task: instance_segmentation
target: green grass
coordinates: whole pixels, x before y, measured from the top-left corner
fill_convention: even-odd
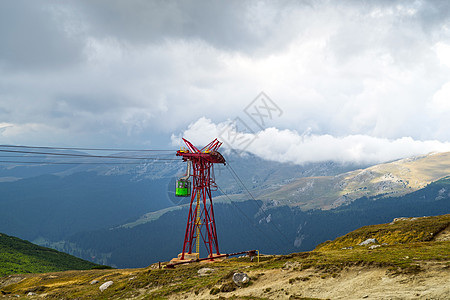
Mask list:
[[[23,276],[21,281],[1,288],[2,292],[24,296],[30,291],[34,291],[38,294],[46,293],[49,297],[57,299],[65,298],[94,299],[120,299],[138,297],[138,299],[171,299],[175,295],[196,295],[200,294],[229,299],[247,299],[243,297],[235,297],[229,286],[234,287],[231,276],[236,272],[244,272],[250,275],[249,286],[256,286],[259,280],[267,280],[266,276],[284,268],[288,265],[292,276],[284,279],[287,287],[318,277],[324,279],[339,277],[343,270],[355,267],[372,268],[384,268],[388,276],[402,274],[414,274],[425,271],[427,264],[434,263],[444,266],[450,266],[450,241],[435,241],[434,236],[448,226],[450,215],[436,217],[420,218],[413,221],[408,220],[387,224],[363,227],[333,241],[322,244],[315,251],[276,256],[267,256],[261,257],[260,263],[252,262],[247,258],[233,258],[211,264],[203,263],[195,263],[177,266],[176,269],[155,269],[103,270],[73,271],[49,274]],[[371,250],[366,246],[353,246],[358,242],[374,236],[381,240],[384,236],[392,243]],[[266,286],[259,297],[247,297],[251,299],[270,299],[273,293],[278,292]],[[204,267],[214,268],[214,272],[207,276],[198,276],[198,270]],[[103,293],[98,290],[99,285],[111,279],[114,284]],[[289,299],[309,299],[298,295],[289,295]],[[352,245],[354,249],[342,250],[341,245]],[[93,279],[98,280],[97,284],[89,284]],[[422,232],[434,234],[423,235]]]
[[[3,234],[0,234],[0,276],[22,273],[39,273],[60,271],[69,270],[81,270],[90,269],[94,267],[99,267],[98,265],[52,249],[38,246],[24,240]]]
[[[434,217],[426,217],[411,219],[385,224],[365,226],[349,233],[332,241],[324,242],[315,249],[320,251],[341,249],[345,247],[353,247],[370,238],[375,238],[381,244],[385,243],[390,245],[397,244],[431,241],[440,232],[449,226],[450,226],[450,214]]]

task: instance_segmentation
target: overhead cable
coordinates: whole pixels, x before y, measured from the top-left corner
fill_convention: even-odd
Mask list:
[[[266,217],[266,219],[269,219],[269,217],[263,208],[242,181],[229,163],[228,161],[228,163],[226,166],[228,170],[229,170],[233,177],[239,185],[239,183],[245,189],[248,194],[254,201],[258,206],[259,208],[263,213]],[[273,226],[287,242],[289,242],[289,240],[283,232],[272,222],[270,222]]]
[[[218,186],[217,186],[219,191],[225,196],[234,207],[238,210],[240,214],[244,216],[249,223],[253,225],[252,228],[256,228],[261,235],[262,233],[262,238],[266,238],[265,239],[269,236],[262,231],[262,229],[257,226],[256,225],[251,219],[242,209],[238,207],[232,199]],[[276,240],[272,239],[272,240],[278,247],[282,248],[282,247]]]
[[[101,155],[79,154],[62,153],[46,152],[36,152],[32,151],[12,150],[8,150],[0,149],[0,152],[15,153],[31,154],[48,155],[62,156],[71,157],[97,158],[119,159],[125,159],[146,160],[160,160],[179,161],[179,159],[173,158],[167,158],[145,157],[138,157],[107,155]]]
[[[61,147],[39,146],[32,146],[10,145],[0,145],[0,148],[14,148],[35,149],[41,149],[62,150],[70,150],[91,151],[109,151],[130,152],[173,152],[177,150],[171,149],[164,150],[162,149],[131,149],[109,148],[93,148],[71,147]]]
[[[40,164],[44,165],[44,164],[65,165],[138,165],[143,163],[141,162],[68,162],[60,161],[62,162],[48,161],[40,161],[42,162],[34,161],[0,161],[0,163],[5,163],[26,164]],[[157,163],[166,163],[168,162],[163,162],[153,161],[152,164]]]

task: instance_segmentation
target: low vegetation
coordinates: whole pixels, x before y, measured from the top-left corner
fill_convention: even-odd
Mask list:
[[[90,269],[94,267],[101,267],[101,266],[52,249],[38,246],[24,240],[3,234],[0,234],[0,276],[11,274],[24,273],[39,273],[60,271],[69,270],[83,270]]]
[[[450,240],[435,241],[435,237],[450,227],[450,215],[443,216],[411,219],[400,219],[394,223],[363,227],[335,240],[320,244],[315,251],[280,255],[261,256],[259,263],[246,257],[228,259],[211,264],[205,263],[195,263],[177,266],[176,269],[159,269],[157,264],[143,269],[103,270],[72,271],[44,274],[16,275],[0,279],[0,291],[4,296],[25,295],[33,293],[53,298],[108,299],[136,298],[141,299],[195,298],[258,299],[270,299],[281,293],[289,299],[308,299],[289,290],[300,284],[308,284],[313,281],[339,278],[343,272],[352,268],[384,268],[390,276],[402,276],[420,274],[429,263],[436,263],[448,269],[450,265]],[[244,272],[250,275],[251,281],[243,287],[236,286],[231,279],[235,272]],[[257,290],[258,283],[270,281],[275,273],[284,274],[282,286],[263,286]],[[376,238],[380,243],[361,246],[357,245],[368,238]],[[112,286],[102,292],[98,286],[108,281],[113,281]],[[200,276],[198,270],[205,267],[214,269],[205,276]],[[253,296],[235,295],[238,291],[255,291]]]
[[[399,218],[388,224],[372,225],[363,227],[338,238],[332,242],[330,240],[319,245],[315,250],[322,250],[320,251],[341,249],[343,248],[355,246],[368,239],[375,238],[381,245],[385,244],[389,245],[410,243],[419,242],[424,242],[433,240],[435,236],[445,229],[450,225],[450,215],[442,215],[444,216],[433,217],[411,218]]]

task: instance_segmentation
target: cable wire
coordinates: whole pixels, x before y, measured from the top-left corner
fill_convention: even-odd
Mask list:
[[[32,146],[10,145],[0,145],[0,148],[15,148],[36,149],[41,149],[62,150],[70,150],[91,151],[109,151],[130,152],[174,152],[177,150],[173,150],[166,149],[168,150],[150,149],[130,149],[108,148],[92,148],[70,147],[61,147],[39,146]]]
[[[269,217],[263,208],[245,185],[241,179],[239,177],[232,167],[228,162],[226,166],[228,170],[229,170],[233,177],[239,185],[239,183],[245,189],[248,194],[254,201],[258,206],[261,212],[262,211],[263,212],[267,219]],[[290,242],[289,240],[281,230],[272,222],[270,222],[273,226],[280,234],[285,240],[285,241],[289,243]]]
[[[44,165],[48,164],[57,165],[138,165],[143,163],[141,162],[90,162],[60,162],[44,161],[40,162],[34,161],[0,161],[0,163],[6,163],[27,164],[40,164]],[[168,163],[166,162],[151,162],[154,163]]]
[[[241,210],[231,198],[218,186],[217,186],[219,191],[223,194],[236,209],[246,218],[249,223],[253,225],[253,227],[257,229],[262,235],[261,239],[262,238],[267,238],[267,234],[266,234],[257,226],[256,225],[245,213],[245,212]],[[275,240],[273,238],[272,241],[276,244],[281,248],[283,247]]]
[[[0,149],[0,152],[15,153],[31,154],[46,155],[64,156],[71,157],[97,158],[119,159],[124,159],[145,160],[162,160],[175,161],[179,161],[179,159],[164,158],[146,157],[130,157],[122,156],[100,155],[78,154],[61,153],[43,152],[26,151],[16,150],[6,150]]]

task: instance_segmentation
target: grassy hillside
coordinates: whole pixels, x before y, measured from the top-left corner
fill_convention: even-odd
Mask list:
[[[398,218],[388,224],[375,225],[365,226],[349,233],[332,241],[328,241],[319,245],[315,250],[333,250],[356,246],[357,245],[369,239],[375,238],[379,244],[389,245],[410,243],[415,242],[425,242],[434,240],[443,231],[450,227],[450,214],[433,217],[409,218]]]
[[[400,196],[421,189],[430,183],[450,175],[450,152],[436,153],[404,159],[388,163],[376,165],[368,168],[349,172],[334,176],[310,177],[300,178],[275,190],[266,190],[258,194],[258,199],[265,200],[276,200],[283,204],[299,206],[304,210],[319,208],[328,209],[340,206],[361,197],[386,196]]]
[[[69,270],[79,270],[90,269],[98,265],[55,250],[38,246],[24,240],[3,234],[0,234],[0,277],[8,274],[27,273],[38,273],[58,271]]]
[[[157,265],[142,269],[73,271],[60,273],[24,275],[8,282],[0,277],[0,292],[7,296],[24,296],[31,292],[53,298],[104,299],[284,299],[384,299],[389,298],[412,299],[422,298],[444,299],[449,293],[450,240],[442,237],[442,233],[448,233],[450,222],[450,215],[402,220],[391,223],[361,228],[335,240],[321,245],[314,251],[278,256],[266,255],[261,257],[260,262],[250,260],[246,257],[228,259],[212,263],[196,263],[178,266],[174,269],[158,269]],[[358,242],[370,237],[380,238],[387,235],[389,243],[372,249],[368,246],[356,246]],[[232,277],[235,272],[245,272],[250,278],[250,282],[238,288],[233,282]],[[111,280],[113,285],[101,292],[99,286]],[[211,268],[205,275],[201,275],[201,268]],[[341,249],[341,245],[353,245],[352,249]]]

